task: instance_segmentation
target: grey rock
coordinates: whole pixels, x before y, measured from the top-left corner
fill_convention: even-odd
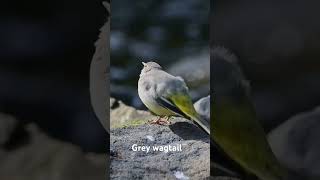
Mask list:
[[[320,135],[320,106],[312,111],[299,114],[291,118],[272,131],[270,133],[268,138],[273,151],[280,162],[286,166],[290,169],[295,171],[303,175],[310,176],[316,176],[320,177],[320,171],[319,173],[320,165],[320,143],[319,139]]]
[[[145,124],[133,127],[111,129],[110,135],[111,165],[111,179],[176,179],[175,172],[182,172],[187,177],[191,179],[202,179],[209,178],[210,174],[210,145],[209,136],[204,133],[203,131],[186,119],[180,118],[172,118],[170,126]],[[151,151],[147,153],[141,151],[137,152],[132,150],[133,144],[149,146],[168,145],[173,145],[182,144],[182,152],[166,152]],[[150,136],[154,138],[152,142]]]
[[[200,179],[209,178],[210,164],[210,160],[209,156],[210,150],[209,137],[201,130],[187,119],[176,117],[171,117],[170,121],[172,124],[168,126],[153,125],[146,122],[157,117],[146,111],[141,111],[127,105],[113,98],[110,98],[111,112],[110,150],[111,158],[111,179],[176,179],[177,174],[184,178],[195,179]],[[135,152],[131,150],[133,144],[150,146],[157,145],[171,145],[182,144],[183,152],[170,152],[166,153],[162,152]],[[203,112],[209,112],[203,109],[209,108],[208,99],[211,97],[205,97],[197,103],[202,105]],[[233,180],[232,178],[226,177],[211,177],[210,179],[218,180],[227,179]],[[215,169],[217,172],[219,169]]]
[[[202,118],[209,122],[210,122],[210,95],[206,97],[204,97],[200,99],[195,103],[194,104],[195,109]]]

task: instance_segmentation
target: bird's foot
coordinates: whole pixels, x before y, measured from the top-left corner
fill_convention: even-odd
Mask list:
[[[169,117],[168,116],[162,117],[159,116],[155,119],[150,121],[150,124],[166,125],[170,125],[172,123],[169,121]]]

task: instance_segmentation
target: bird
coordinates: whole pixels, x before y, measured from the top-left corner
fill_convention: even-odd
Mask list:
[[[288,175],[288,171],[280,164],[273,152],[267,140],[264,130],[259,121],[255,112],[254,106],[250,98],[250,92],[249,83],[246,79],[239,66],[237,57],[227,49],[222,47],[216,47],[211,50],[211,75],[210,79],[212,87],[211,87],[213,99],[210,106],[212,122],[210,123],[212,132],[211,139],[233,160],[248,172],[255,175],[262,180],[280,180],[287,179]]]
[[[95,114],[97,118],[101,123],[107,132],[110,132],[110,112],[107,110],[110,105],[109,97],[110,87],[109,83],[110,73],[110,44],[109,42],[110,38],[109,33],[110,35],[110,3],[104,2],[103,3],[107,11],[107,17],[105,23],[100,30],[99,38],[95,44],[96,49],[91,61],[90,68],[90,82],[89,84],[91,105]]]
[[[164,71],[160,65],[155,62],[151,61],[146,63],[142,62],[143,65],[138,82],[138,94],[141,100],[146,107],[152,112],[157,115],[166,117],[175,116],[180,116],[185,118],[190,119],[208,134],[210,135],[210,127],[209,123],[202,119],[195,109],[192,102],[189,92],[188,88],[185,82],[182,78],[178,76],[174,76]]]

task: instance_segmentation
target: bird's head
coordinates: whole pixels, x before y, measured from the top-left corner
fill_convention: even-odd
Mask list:
[[[146,62],[142,62],[143,66],[144,66],[141,72],[141,74],[147,73],[148,72],[153,69],[162,69],[162,68],[158,63],[150,61],[151,62],[144,63]]]

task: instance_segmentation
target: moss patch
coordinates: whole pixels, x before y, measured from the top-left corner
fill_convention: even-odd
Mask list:
[[[146,119],[135,119],[128,121],[124,124],[120,124],[114,127],[115,128],[119,128],[132,127],[142,125],[147,123],[149,121]]]

